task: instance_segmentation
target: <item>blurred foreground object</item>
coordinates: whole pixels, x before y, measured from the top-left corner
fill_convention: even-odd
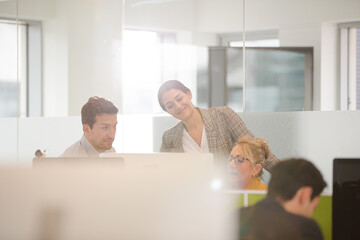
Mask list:
[[[52,164],[43,167],[29,168],[0,169],[0,189],[2,197],[0,203],[0,239],[59,239],[63,240],[94,239],[198,239],[233,239],[230,233],[229,217],[233,209],[227,208],[232,205],[223,201],[222,194],[211,189],[211,180],[208,173],[204,174],[197,168],[187,170],[171,168],[155,168],[127,169],[117,164],[113,165],[108,163],[103,165],[99,164],[84,167],[84,163],[75,166],[59,167],[52,167]]]

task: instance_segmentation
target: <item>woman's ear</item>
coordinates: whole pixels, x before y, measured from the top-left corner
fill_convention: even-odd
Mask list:
[[[253,175],[256,176],[257,176],[261,169],[262,169],[262,165],[260,164],[255,164],[253,168]]]
[[[192,94],[190,90],[188,90],[186,94],[189,98],[191,101],[192,97]]]

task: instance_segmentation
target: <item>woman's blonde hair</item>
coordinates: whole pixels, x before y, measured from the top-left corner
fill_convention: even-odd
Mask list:
[[[265,139],[257,138],[251,138],[247,136],[246,136],[239,138],[235,145],[240,147],[247,155],[250,159],[250,161],[253,165],[257,164],[261,164],[262,168],[257,175],[257,177],[261,177],[263,174],[263,166],[270,153],[270,151],[266,140]]]

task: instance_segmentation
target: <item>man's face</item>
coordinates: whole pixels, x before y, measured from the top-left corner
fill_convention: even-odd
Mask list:
[[[115,137],[116,131],[117,119],[117,115],[115,114],[102,114],[96,116],[95,121],[92,128],[87,124],[84,124],[83,127],[84,132],[87,139],[94,148],[100,153],[111,148]]]

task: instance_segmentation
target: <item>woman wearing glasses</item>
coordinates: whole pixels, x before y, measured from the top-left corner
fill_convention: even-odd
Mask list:
[[[270,152],[267,142],[263,139],[259,138],[250,138],[245,136],[239,139],[236,143],[230,154],[228,165],[228,170],[230,179],[230,183],[237,189],[257,190],[267,190],[267,186],[263,184],[260,180],[263,173],[263,165],[268,156]]]
[[[254,136],[248,129],[238,114],[228,107],[213,107],[209,109],[203,109],[192,106],[192,94],[190,90],[180,82],[176,80],[171,80],[162,84],[158,92],[158,101],[163,110],[170,114],[181,122],[172,128],[164,132],[160,152],[209,152],[214,153],[216,167],[222,169],[226,169],[226,159],[230,152],[234,144],[240,137],[247,136],[253,138]],[[264,164],[264,168],[269,171],[279,160],[272,153]]]

